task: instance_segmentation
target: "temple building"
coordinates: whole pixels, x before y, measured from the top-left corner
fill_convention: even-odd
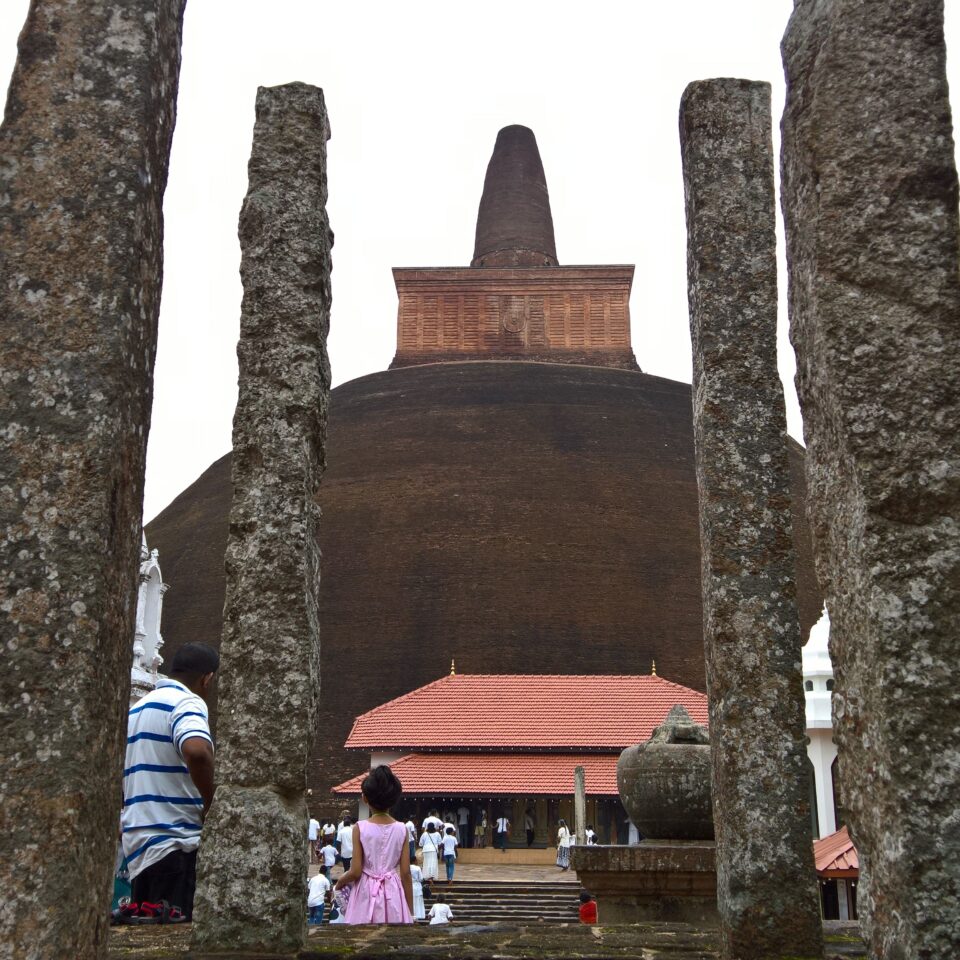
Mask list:
[[[564,266],[558,257],[543,166],[532,130],[515,125],[500,132],[486,173],[470,266],[397,269],[397,349],[391,368],[338,386],[332,391],[321,503],[321,715],[310,781],[318,814],[331,789],[357,774],[357,755],[345,746],[355,717],[435,680],[454,657],[464,675],[529,675],[529,695],[536,696],[537,676],[639,675],[655,660],[662,675],[694,691],[705,690],[698,516],[690,385],[642,372],[632,351],[630,298],[635,281],[633,265]],[[178,593],[165,611],[164,630],[171,650],[192,639],[219,642],[225,586],[223,561],[231,493],[229,455],[215,462],[147,527]],[[809,631],[823,603],[814,574],[804,503],[802,447],[789,442],[801,625]]]
[[[594,825],[600,843],[628,843],[627,820],[617,790],[617,761],[625,746],[646,741],[676,703],[684,706],[696,722],[707,725],[707,696],[655,675],[470,675],[453,673],[357,717],[344,747],[370,754],[364,768],[388,762],[405,787],[403,801],[393,814],[420,823],[430,810],[448,814],[456,822],[466,816],[465,848],[472,845],[475,825],[486,815],[488,849],[495,819],[505,814],[510,822],[509,847],[527,849],[526,820],[529,816],[534,832],[531,846],[553,848],[560,817],[573,827],[574,769],[584,767],[587,801],[587,823]],[[365,771],[333,789],[341,798],[358,798]],[[361,800],[358,815],[367,815]]]

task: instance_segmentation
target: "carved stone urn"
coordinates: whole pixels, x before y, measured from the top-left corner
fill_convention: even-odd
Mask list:
[[[700,725],[696,724],[682,705],[675,705],[647,742],[625,749],[619,759],[617,769],[618,787],[624,807],[644,838],[652,840],[714,840],[714,829],[712,817],[710,752],[707,731]]]

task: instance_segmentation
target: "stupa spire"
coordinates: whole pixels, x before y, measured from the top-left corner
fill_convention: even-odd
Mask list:
[[[487,170],[477,219],[475,248],[471,267],[558,266],[553,225],[545,176],[535,136],[532,130],[519,124],[500,129]]]

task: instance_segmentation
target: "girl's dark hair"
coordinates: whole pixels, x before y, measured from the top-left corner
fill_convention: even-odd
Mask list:
[[[586,890],[582,890],[580,893],[580,902],[585,903],[590,902],[594,897]]]
[[[393,772],[388,765],[380,765],[371,770],[361,785],[361,790],[371,807],[379,811],[389,811],[399,800],[402,794],[402,783]]]
[[[437,832],[436,826],[432,821],[427,824],[426,830],[428,833],[432,833]]]

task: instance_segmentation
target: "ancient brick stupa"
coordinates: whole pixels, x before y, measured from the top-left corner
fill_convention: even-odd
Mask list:
[[[485,182],[471,267],[394,270],[399,298],[397,353],[390,369],[343,384],[332,391],[321,534],[322,715],[311,785],[318,812],[329,802],[329,789],[356,773],[357,757],[341,749],[356,716],[442,676],[455,656],[459,673],[645,674],[655,658],[660,676],[704,690],[699,535],[689,385],[640,372],[630,348],[629,303],[633,266],[558,266],[545,176],[532,131],[515,125],[500,132]],[[214,463],[147,527],[149,542],[160,549],[171,590],[163,610],[168,655],[186,640],[219,638],[224,594],[223,558],[230,498],[230,455]],[[791,442],[801,618],[806,631],[821,613],[803,507],[801,448]]]
[[[477,220],[475,248],[471,268],[394,269],[399,301],[397,354],[391,367],[450,361],[505,359],[571,363],[638,369],[630,344],[629,298],[634,270],[633,266],[558,266],[546,179],[534,135],[529,128],[514,125],[500,130],[487,172]]]

